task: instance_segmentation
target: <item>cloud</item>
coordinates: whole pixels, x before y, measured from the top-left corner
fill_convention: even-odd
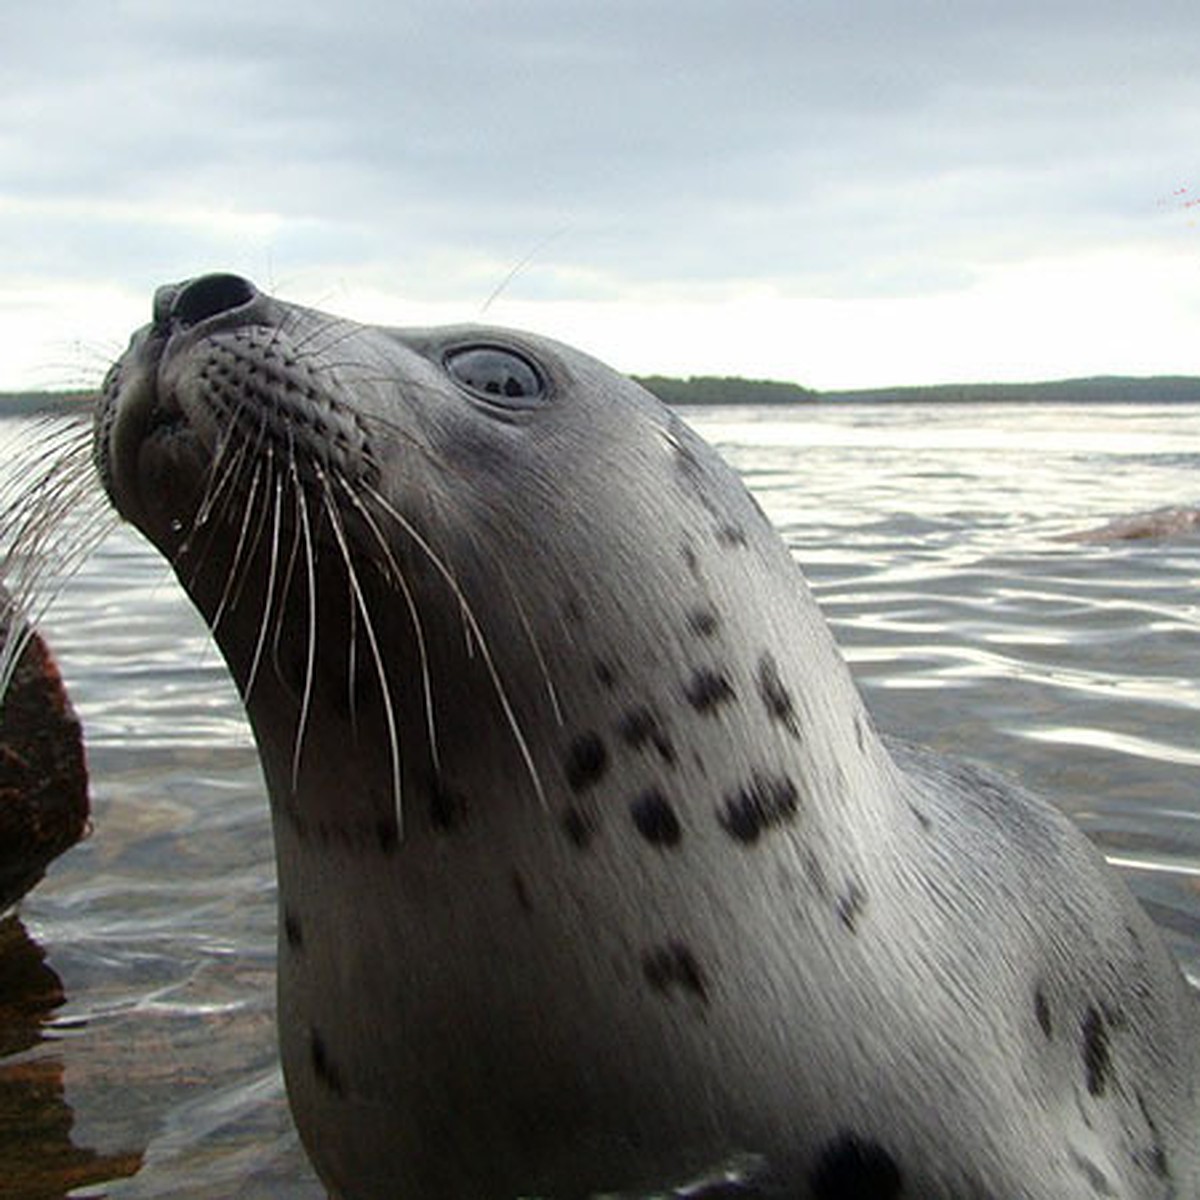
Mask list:
[[[0,281],[148,289],[155,281],[217,266],[272,272],[319,292],[334,286],[478,306],[517,263],[532,255],[509,289],[536,302],[724,303],[749,294],[837,302],[961,295],[1001,267],[1122,246],[1155,254],[1182,235],[1180,212],[1163,201],[1195,179],[1200,141],[1200,10],[1193,4],[1040,3],[962,4],[772,0],[584,3],[580,0],[410,0],[406,5],[267,0],[187,6],[76,2],[23,9],[7,31],[0,85],[0,157],[7,167],[0,199]]]

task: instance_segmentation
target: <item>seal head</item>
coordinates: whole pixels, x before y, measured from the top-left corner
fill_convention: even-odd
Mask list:
[[[223,274],[161,290],[153,318],[110,373],[96,420],[96,461],[113,504],[162,550],[209,624],[247,703],[270,792],[280,885],[280,1043],[293,1114],[318,1173],[341,1197],[556,1196],[687,1186],[684,1194],[811,1197],[1153,1197],[1198,1195],[1195,1027],[1191,996],[1148,920],[1096,853],[1057,811],[991,775],[880,739],[791,556],[732,470],[683,423],[635,384],[580,352],[531,334],[477,327],[401,330],[358,325],[270,298]]]

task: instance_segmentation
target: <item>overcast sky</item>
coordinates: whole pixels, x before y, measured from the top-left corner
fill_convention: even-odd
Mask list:
[[[200,3],[6,0],[0,47],[0,389],[92,383],[148,312],[153,286],[213,269],[235,270],[288,298],[362,319],[398,324],[482,319],[551,333],[633,372],[733,374],[790,379],[824,388],[941,381],[1200,372],[1200,3],[904,0],[386,0],[204,0]]]

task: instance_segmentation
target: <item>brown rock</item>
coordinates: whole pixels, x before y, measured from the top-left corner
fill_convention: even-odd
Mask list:
[[[43,877],[47,864],[78,841],[86,829],[89,811],[86,764],[80,724],[70,703],[57,666],[40,636],[33,632],[18,659],[0,709],[0,913],[11,906]],[[0,602],[6,611],[0,626],[0,638],[7,634],[12,607],[7,597],[0,592]]]

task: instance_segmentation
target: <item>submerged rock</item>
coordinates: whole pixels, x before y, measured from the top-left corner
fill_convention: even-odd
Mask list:
[[[1076,533],[1064,535],[1060,540],[1096,543],[1158,539],[1190,534],[1200,530],[1200,508],[1188,507],[1168,507],[1115,519],[1100,527]]]

